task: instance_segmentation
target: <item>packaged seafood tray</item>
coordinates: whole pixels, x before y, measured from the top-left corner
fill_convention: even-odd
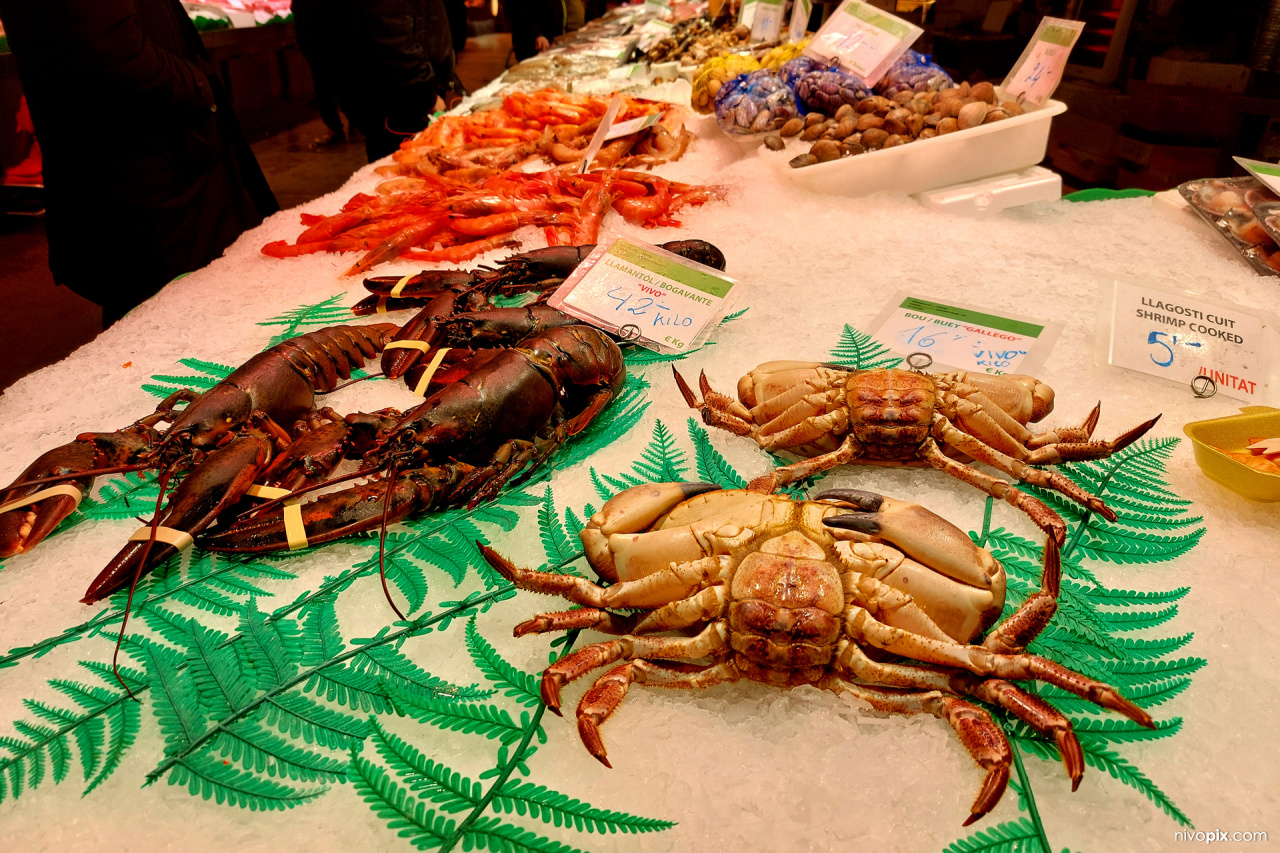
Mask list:
[[[1252,205],[1252,211],[1259,224],[1273,241],[1280,245],[1280,201],[1263,201]]]
[[[1240,461],[1238,457],[1248,455],[1243,449],[1259,436],[1280,436],[1280,410],[1264,406],[1250,406],[1242,409],[1240,414],[1187,423],[1182,431],[1191,439],[1197,464],[1207,477],[1253,501],[1280,501],[1280,474],[1270,473]]]
[[[780,177],[814,193],[856,196],[882,191],[898,191],[912,194],[1024,169],[1037,164],[1044,158],[1052,118],[1066,111],[1065,103],[1050,99],[1038,108],[1029,106],[1023,115],[886,149],[877,150],[799,168],[788,166],[789,156],[766,151],[760,155],[773,157]]]
[[[1199,215],[1262,275],[1280,275],[1280,246],[1264,228],[1254,210],[1255,206],[1280,200],[1259,181],[1251,177],[1234,178],[1209,178],[1192,180],[1179,185],[1178,191],[1194,211]]]

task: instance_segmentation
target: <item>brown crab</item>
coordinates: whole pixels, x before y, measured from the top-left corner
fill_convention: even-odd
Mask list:
[[[970,696],[1003,708],[1057,744],[1075,789],[1084,771],[1083,752],[1065,715],[1007,679],[1045,681],[1149,727],[1152,719],[1110,686],[1023,650],[1055,613],[1060,574],[1058,547],[1048,539],[1041,588],[981,642],[974,644],[997,619],[1004,605],[1005,575],[999,563],[955,526],[918,505],[858,490],[827,491],[807,501],[698,483],[669,483],[634,487],[611,498],[580,534],[589,560],[600,576],[614,583],[606,588],[579,577],[519,568],[483,545],[485,559],[520,589],[563,596],[582,608],[538,616],[516,627],[515,635],[591,627],[620,637],[584,647],[546,668],[540,692],[548,707],[559,714],[560,687],[598,667],[625,660],[601,676],[582,698],[576,710],[580,735],[589,752],[610,767],[599,727],[619,705],[632,682],[687,689],[749,679],[781,687],[809,684],[858,697],[880,711],[933,714],[947,721],[986,775],[966,825],[984,815],[1000,800],[1010,773],[1011,749],[1002,731],[985,711],[961,697]],[[651,636],[658,632],[685,629],[686,636]],[[641,609],[629,617],[613,611]]]
[[[1102,499],[1085,491],[1061,474],[1030,466],[1103,458],[1117,452],[1145,434],[1159,420],[1159,415],[1111,441],[1090,441],[1099,416],[1099,403],[1081,426],[1036,434],[1026,428],[1052,411],[1054,391],[1030,375],[991,375],[960,371],[932,375],[908,370],[849,370],[833,364],[775,360],[760,365],[738,381],[739,402],[712,389],[704,373],[700,376],[701,402],[674,367],[674,375],[687,404],[700,411],[706,423],[755,440],[764,449],[812,457],[780,468],[749,483],[749,489],[771,492],[782,485],[849,463],[891,466],[926,465],[942,471],[1022,510],[1061,547],[1065,539],[1066,526],[1056,511],[1005,481],[976,470],[951,456],[981,461],[1019,480],[1057,491],[1113,522],[1117,518]]]

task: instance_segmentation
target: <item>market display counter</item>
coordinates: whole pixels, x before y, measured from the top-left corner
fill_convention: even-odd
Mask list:
[[[1103,288],[1118,275],[1255,307],[1275,304],[1275,280],[1256,275],[1209,233],[1159,216],[1150,198],[1038,204],[975,220],[930,212],[905,195],[817,196],[780,183],[768,162],[704,124],[684,159],[660,168],[665,178],[729,186],[730,200],[680,212],[683,228],[639,229],[610,217],[605,228],[649,243],[695,236],[719,245],[740,285],[736,316],[676,367],[726,390],[758,363],[777,358],[856,363],[883,353],[863,334],[897,292],[1063,324],[1039,378],[1057,391],[1047,427],[1077,425],[1101,399],[1100,437],[1109,438],[1161,412],[1161,420],[1099,487],[1121,514],[1120,524],[1072,527],[1055,655],[1075,669],[1103,669],[1146,704],[1158,727],[1152,733],[1072,704],[1088,766],[1078,791],[1020,730],[1017,786],[981,824],[962,828],[982,776],[946,724],[930,716],[884,716],[816,688],[785,691],[750,682],[685,693],[635,685],[603,730],[613,770],[585,752],[572,721],[545,714],[535,689],[554,635],[512,638],[515,624],[564,603],[528,593],[512,594],[466,550],[481,537],[520,565],[566,562],[577,552],[572,529],[633,476],[730,482],[760,476],[775,464],[750,441],[703,427],[681,398],[667,363],[630,365],[627,399],[597,425],[586,458],[505,492],[494,504],[393,526],[388,545],[392,591],[410,619],[397,623],[378,584],[376,536],[238,564],[198,551],[140,587],[121,672],[139,699],[127,698],[108,670],[123,601],[78,605],[84,587],[149,513],[155,490],[126,481],[94,497],[81,521],[0,568],[0,796],[0,828],[11,850],[395,850],[448,847],[524,850],[986,850],[1017,837],[1023,850],[1163,850],[1180,848],[1179,831],[1278,832],[1280,692],[1272,654],[1280,644],[1280,578],[1273,561],[1280,505],[1249,503],[1201,475],[1181,434],[1184,423],[1235,413],[1240,403],[1099,364],[1094,355]],[[159,397],[185,382],[205,387],[274,340],[352,318],[345,309],[364,295],[358,281],[340,276],[352,257],[320,254],[280,262],[258,252],[266,242],[296,238],[300,213],[327,214],[380,180],[368,166],[336,193],[270,218],[208,267],[176,282],[70,358],[16,383],[0,400],[0,471],[9,478],[42,450],[88,430],[114,430],[151,411]],[[855,487],[921,503],[998,550],[1024,594],[1039,582],[1014,571],[1038,566],[1040,533],[1021,513],[933,470],[842,467],[821,480],[820,488]],[[364,381],[323,399],[339,413],[412,406],[416,399],[401,384]],[[400,276],[422,266],[398,261],[376,272]],[[587,685],[564,688],[568,712]]]

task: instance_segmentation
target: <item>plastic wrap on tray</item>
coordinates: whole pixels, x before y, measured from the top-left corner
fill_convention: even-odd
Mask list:
[[[760,70],[736,78],[724,85],[716,96],[715,107],[717,122],[724,131],[732,135],[760,134],[777,130],[799,114],[793,94],[778,76],[768,71]]]
[[[844,103],[855,106],[871,94],[870,87],[860,78],[835,69],[814,70],[803,74],[796,80],[794,89],[797,100],[809,111],[818,111],[832,116]]]
[[[889,97],[903,91],[923,92],[928,91],[937,91],[954,86],[954,81],[941,67],[931,61],[930,56],[908,49],[885,73],[875,86],[876,93]]]
[[[759,70],[760,64],[754,57],[747,55],[730,55],[711,59],[701,66],[694,81],[691,96],[691,104],[696,113],[709,114],[715,112],[715,100],[722,86],[738,76]]]
[[[1265,203],[1280,201],[1278,197],[1253,177],[1196,179],[1179,185],[1178,190],[1196,212],[1203,218],[1261,273],[1271,275],[1280,275],[1280,246],[1268,233],[1255,215],[1254,208]]]

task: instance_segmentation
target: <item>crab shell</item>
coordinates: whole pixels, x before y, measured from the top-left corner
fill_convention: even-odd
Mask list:
[[[580,534],[587,557],[600,576],[614,582],[637,580],[679,563],[708,557],[727,557],[737,564],[732,580],[730,621],[740,665],[764,667],[750,676],[771,683],[810,683],[829,662],[839,637],[848,573],[871,578],[911,597],[925,617],[910,629],[967,644],[992,626],[1004,608],[1005,573],[999,562],[954,525],[919,505],[866,492],[837,492],[835,501],[796,501],[786,496],[739,490],[717,491],[685,497],[689,484],[658,484],[629,489],[609,501]],[[782,651],[788,637],[800,644],[794,652]],[[846,527],[834,527],[825,522],[838,516]],[[794,677],[781,674],[799,665]]]

